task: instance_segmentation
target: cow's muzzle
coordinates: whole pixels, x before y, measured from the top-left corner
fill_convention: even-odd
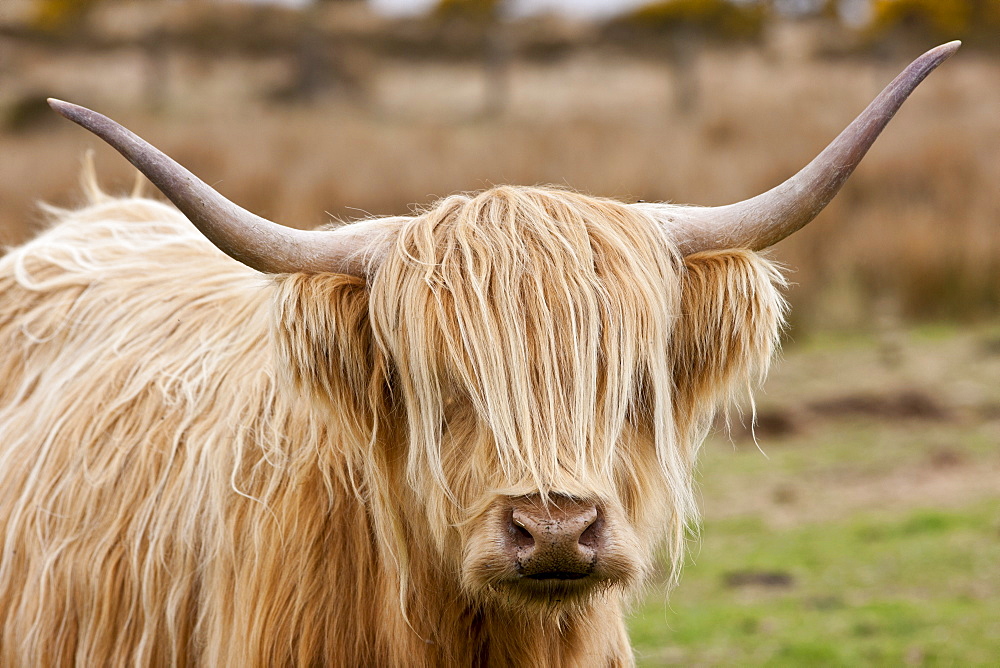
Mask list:
[[[604,518],[595,504],[560,496],[550,496],[545,503],[538,495],[513,499],[508,513],[504,549],[514,563],[518,576],[537,581],[566,581],[583,579],[594,573],[604,547]]]

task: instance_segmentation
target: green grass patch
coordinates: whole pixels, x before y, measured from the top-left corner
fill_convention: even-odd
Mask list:
[[[681,583],[667,602],[663,592],[652,592],[631,620],[631,634],[641,665],[740,665],[807,666],[912,665],[996,666],[1000,656],[1000,500],[990,500],[959,511],[916,510],[894,515],[871,515],[774,531],[752,517],[708,523],[701,544],[693,549]]]

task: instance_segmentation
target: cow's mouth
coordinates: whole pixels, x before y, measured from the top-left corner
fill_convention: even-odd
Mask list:
[[[606,589],[609,583],[593,575],[574,572],[555,571],[527,576],[522,575],[508,580],[497,588],[506,597],[514,597],[526,603],[547,606],[585,601],[598,592]]]
[[[554,580],[566,581],[567,580],[577,580],[585,578],[590,574],[581,572],[554,571],[552,572],[547,572],[537,573],[525,576],[530,579],[539,581]]]

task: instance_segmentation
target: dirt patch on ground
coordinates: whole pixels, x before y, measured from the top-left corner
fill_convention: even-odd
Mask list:
[[[815,416],[833,418],[861,416],[900,420],[905,419],[946,420],[953,416],[953,412],[946,408],[938,399],[923,391],[911,389],[905,389],[885,394],[863,393],[846,395],[834,399],[810,402],[806,406],[809,413]]]
[[[938,422],[959,420],[959,413],[928,392],[907,388],[883,393],[869,392],[855,392],[834,397],[803,402],[799,405],[783,407],[770,407],[758,410],[752,425],[748,420],[731,426],[734,438],[748,440],[755,438],[780,439],[801,435],[813,429],[822,427],[825,422],[861,418],[872,418],[890,421],[924,420]],[[981,411],[985,416],[995,412],[1000,416],[1000,406],[983,406]]]
[[[755,587],[772,588],[788,588],[794,586],[795,582],[793,577],[790,573],[783,571],[742,570],[729,572],[723,574],[723,581],[726,587],[733,588]]]
[[[769,484],[756,489],[742,490],[737,501],[727,495],[706,500],[705,518],[722,519],[744,516],[761,516],[770,525],[778,528],[837,518],[860,512],[903,510],[911,508],[957,508],[990,498],[1000,498],[1000,458],[991,463],[951,463],[945,466],[928,466],[916,469],[901,469],[885,474],[852,479],[815,479]]]
[[[964,507],[986,499],[1000,499],[1000,446],[993,458],[971,457],[959,450],[944,448],[934,452],[923,462],[887,471],[852,475],[817,472],[794,477],[769,475],[767,480],[735,489],[721,491],[716,489],[704,499],[704,516],[708,519],[728,519],[740,517],[758,516],[775,529],[845,517],[859,513],[928,508],[943,509]]]

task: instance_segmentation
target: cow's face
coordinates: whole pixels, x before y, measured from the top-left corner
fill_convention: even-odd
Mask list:
[[[454,198],[402,228],[395,249],[383,264],[372,287],[371,308],[376,335],[391,362],[406,415],[407,481],[421,505],[437,545],[470,594],[519,605],[581,601],[599,592],[630,587],[647,570],[654,548],[667,530],[679,528],[690,512],[690,453],[675,434],[672,412],[671,334],[679,312],[679,260],[657,225],[622,205],[563,192],[504,187],[471,198]]]

